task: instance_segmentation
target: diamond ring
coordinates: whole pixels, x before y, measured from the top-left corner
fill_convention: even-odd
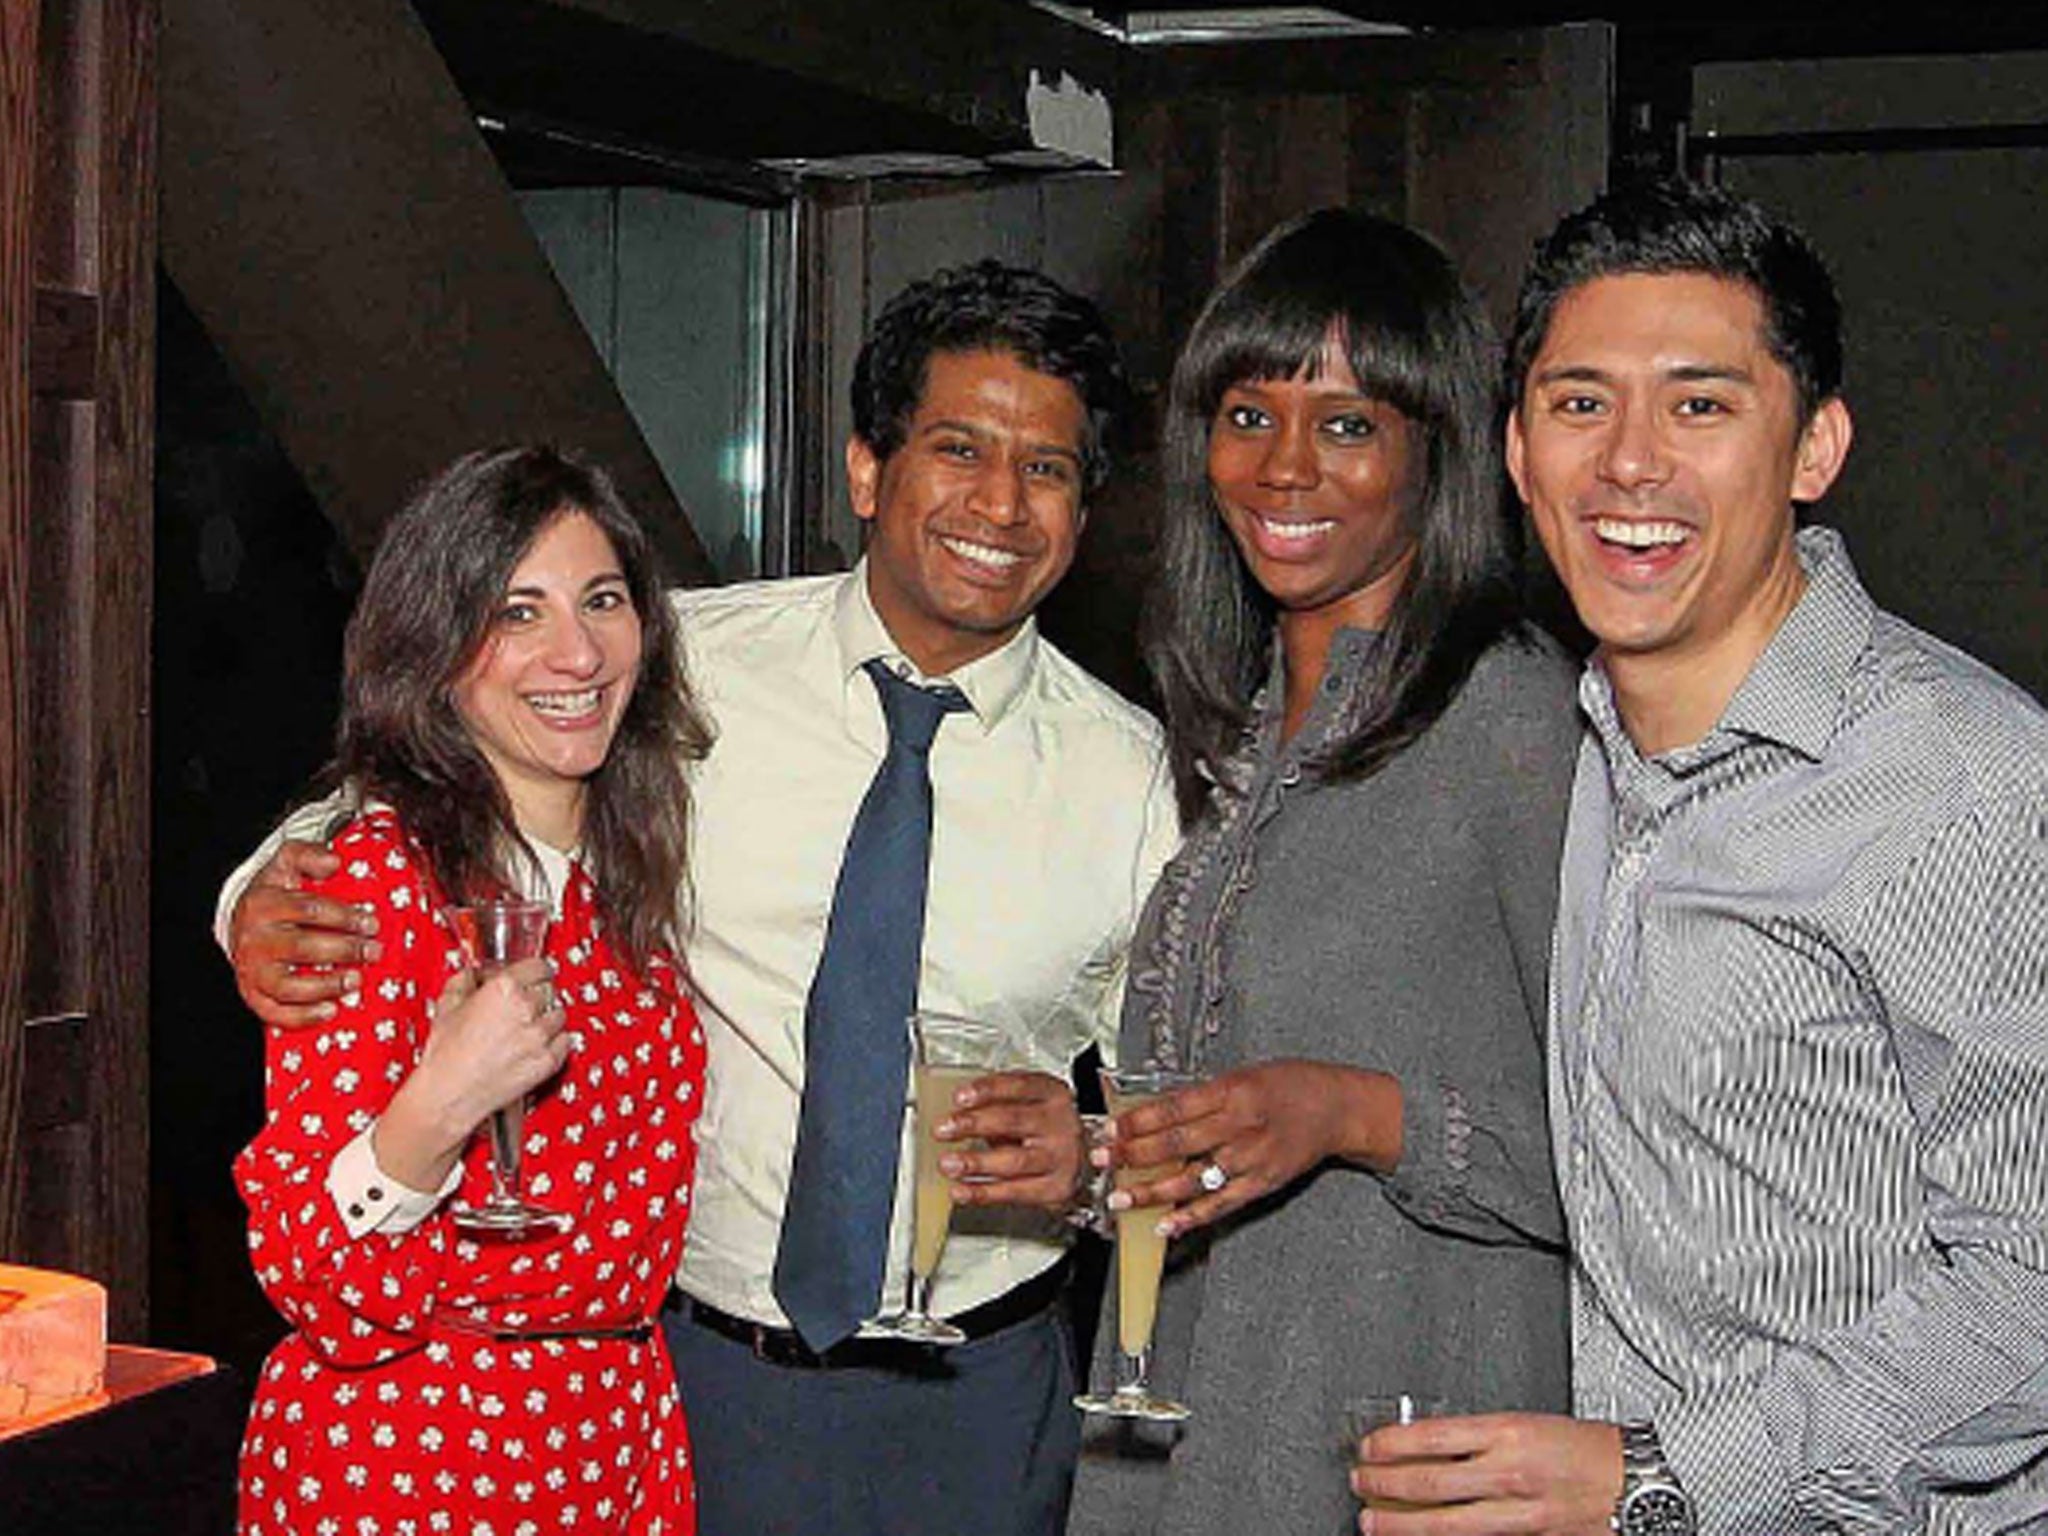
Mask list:
[[[1210,1161],[1202,1167],[1198,1175],[1198,1182],[1204,1191],[1211,1194],[1221,1191],[1229,1181],[1230,1176],[1216,1161]]]

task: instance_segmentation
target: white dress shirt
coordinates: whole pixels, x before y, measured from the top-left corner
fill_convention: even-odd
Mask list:
[[[886,749],[886,725],[863,663],[878,656],[915,679],[868,600],[864,566],[847,576],[776,581],[673,595],[690,676],[717,736],[696,774],[687,957],[708,1039],[709,1068],[693,1214],[679,1282],[690,1295],[735,1315],[784,1327],[771,1285],[803,1089],[804,1015],[843,852],[857,811]],[[1156,723],[1069,661],[1029,624],[1002,648],[948,676],[972,707],[944,721],[933,749],[934,827],[919,1004],[984,1017],[1010,1028],[1023,1065],[1060,1075],[1090,1042],[1113,1052],[1128,947],[1139,908],[1178,836],[1171,783]],[[934,1284],[933,1310],[948,1315],[989,1300],[1053,1263],[1065,1242],[1061,1224],[1039,1212],[961,1211]],[[910,1241],[910,1124],[907,1114],[884,1306],[902,1297]]]

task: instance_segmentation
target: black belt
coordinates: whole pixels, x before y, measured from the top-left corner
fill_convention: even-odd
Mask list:
[[[941,1347],[897,1339],[852,1337],[821,1353],[810,1348],[796,1332],[736,1317],[696,1299],[675,1292],[671,1298],[678,1304],[686,1303],[691,1321],[730,1340],[746,1345],[759,1360],[774,1365],[804,1369],[877,1368],[929,1371]],[[1065,1257],[1046,1270],[987,1302],[946,1319],[965,1334],[971,1343],[1039,1315],[1056,1300],[1067,1280],[1070,1263]]]

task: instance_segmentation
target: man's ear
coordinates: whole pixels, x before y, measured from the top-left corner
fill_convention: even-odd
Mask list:
[[[854,515],[864,521],[872,521],[876,515],[879,503],[879,483],[883,461],[868,443],[856,433],[847,438],[845,449],[845,462],[850,501]]]
[[[1791,501],[1809,505],[1821,500],[1837,478],[1848,454],[1853,437],[1853,422],[1845,402],[1839,397],[1831,397],[1819,405],[1801,435],[1791,487]]]

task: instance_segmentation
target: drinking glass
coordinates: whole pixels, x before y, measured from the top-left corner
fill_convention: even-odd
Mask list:
[[[1365,1396],[1348,1402],[1343,1407],[1346,1467],[1356,1462],[1359,1443],[1365,1436],[1382,1427],[1413,1424],[1422,1420],[1444,1416],[1450,1411],[1446,1400],[1441,1397],[1404,1393]],[[1368,1507],[1378,1510],[1400,1511],[1424,1509],[1434,1506],[1376,1496],[1362,1500]]]
[[[1160,1422],[1181,1422],[1191,1416],[1188,1407],[1152,1391],[1148,1381],[1152,1341],[1167,1241],[1156,1228],[1168,1212],[1158,1207],[1135,1207],[1117,1213],[1117,1351],[1116,1384],[1111,1392],[1090,1391],[1074,1398],[1075,1405],[1085,1412]],[[1120,1115],[1151,1099],[1196,1085],[1199,1076],[1153,1065],[1130,1069],[1103,1069],[1102,1083],[1110,1114]],[[1117,1166],[1114,1181],[1119,1189],[1169,1178],[1185,1168],[1185,1162],[1138,1167]]]
[[[466,1233],[506,1240],[522,1239],[540,1233],[564,1230],[572,1223],[569,1214],[544,1208],[524,1198],[521,1188],[521,1151],[526,1101],[524,1095],[490,1114],[487,1128],[492,1189],[482,1205],[457,1204],[452,1212],[456,1227]],[[453,906],[446,911],[467,959],[485,980],[514,963],[542,955],[551,911],[545,902],[503,900]]]
[[[914,1064],[913,1123],[913,1240],[903,1310],[871,1322],[862,1332],[939,1345],[964,1343],[966,1335],[954,1325],[929,1315],[930,1292],[949,1232],[953,1204],[952,1185],[939,1169],[940,1156],[949,1147],[959,1151],[971,1143],[939,1144],[934,1129],[951,1114],[957,1089],[1006,1065],[1012,1054],[1006,1030],[985,1020],[935,1011],[920,1011],[910,1017]]]

